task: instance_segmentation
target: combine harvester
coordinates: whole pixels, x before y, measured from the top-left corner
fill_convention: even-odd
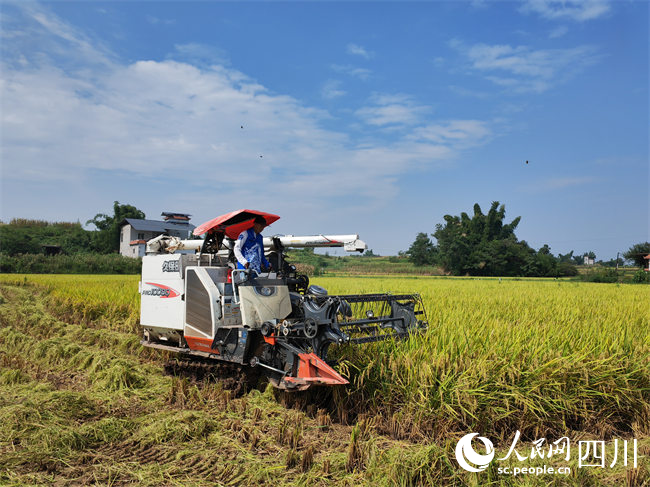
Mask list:
[[[233,248],[239,233],[252,227],[255,216],[262,215],[269,225],[279,219],[277,215],[251,210],[239,210],[208,221],[194,230],[195,236],[206,234],[203,240],[184,240],[163,235],[149,241],[142,266],[140,323],[143,329],[142,345],[183,354],[184,359],[174,362],[175,367],[202,367],[217,376],[232,376],[256,367],[278,388],[293,391],[303,390],[315,385],[336,385],[349,383],[333,367],[334,363],[328,360],[328,351],[331,345],[360,344],[403,337],[426,328],[427,324],[421,300],[418,294],[391,295],[387,294],[331,295],[322,287],[311,285],[307,276],[298,274],[295,267],[288,262],[284,252],[286,248],[343,247],[347,251],[364,251],[368,246],[355,235],[277,236],[264,238],[265,255],[272,265],[273,272],[257,274],[254,270],[237,269]]]

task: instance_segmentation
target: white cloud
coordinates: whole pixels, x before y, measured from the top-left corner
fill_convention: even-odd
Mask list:
[[[2,62],[8,64],[12,64],[19,61],[24,65],[36,62],[65,63],[67,69],[78,69],[82,66],[86,68],[91,67],[96,68],[111,65],[114,61],[114,57],[111,51],[98,41],[91,38],[72,26],[51,15],[36,3],[25,2],[12,6],[19,7],[20,11],[14,11],[8,3],[3,10],[0,20],[0,34],[2,38]],[[68,55],[70,50],[75,51],[74,59],[70,59]]]
[[[581,46],[573,48],[559,49],[534,50],[526,46],[521,46],[476,44],[472,46],[466,46],[462,42],[455,40],[450,42],[451,47],[455,48],[467,58],[472,69],[485,74],[486,78],[498,85],[510,88],[518,92],[543,92],[560,83],[564,82],[588,66],[596,62],[598,57],[594,48],[590,46]]]
[[[480,99],[488,99],[494,96],[490,93],[476,90],[468,89],[464,87],[456,85],[448,85],[449,90],[461,96],[470,97]]]
[[[352,77],[355,77],[362,80],[367,80],[371,76],[372,72],[371,70],[365,68],[361,68],[349,65],[344,65],[332,64],[331,69],[337,72],[343,73]]]
[[[607,0],[526,0],[521,8],[524,13],[535,13],[547,19],[556,20],[571,20],[581,22],[596,19],[606,14],[610,11],[610,2]]]
[[[431,124],[415,129],[409,137],[413,139],[432,142],[449,146],[460,144],[465,148],[476,144],[485,142],[492,134],[491,130],[486,122],[477,120],[453,120],[445,123],[437,124]]]
[[[348,54],[353,55],[359,56],[363,57],[367,59],[374,57],[374,53],[365,49],[365,48],[359,45],[350,42],[347,46],[346,50]]]
[[[175,19],[162,19],[158,17],[150,15],[146,15],[146,21],[153,25],[161,24],[164,25],[173,25],[176,23]]]
[[[338,98],[345,95],[347,91],[340,89],[341,83],[339,80],[332,80],[332,79],[325,82],[321,90],[321,94],[324,98],[329,99],[333,99]]]
[[[402,94],[391,95],[385,94],[376,94],[371,97],[371,105],[359,109],[354,113],[368,124],[377,126],[396,125],[414,125],[420,123],[424,114],[430,111],[429,106],[418,105],[410,96]]]
[[[196,65],[203,66],[201,65],[229,64],[228,54],[220,48],[199,43],[186,43],[184,44],[178,44],[174,45],[174,51],[166,57],[173,59],[180,61],[184,61]]]
[[[567,34],[569,30],[567,26],[558,26],[558,27],[554,29],[549,33],[549,37],[550,39],[554,39],[562,37]]]
[[[470,2],[470,6],[478,10],[483,10],[487,8],[488,8],[489,4],[488,0],[471,0]]]
[[[0,122],[3,185],[57,185],[57,197],[101,192],[106,178],[132,184],[140,195],[152,195],[154,185],[173,185],[175,194],[157,193],[149,198],[178,201],[203,207],[221,200],[220,207],[231,208],[231,201],[246,201],[249,206],[267,207],[268,192],[257,190],[273,183],[274,193],[300,195],[306,208],[326,204],[332,208],[355,201],[362,207],[387,204],[398,191],[398,179],[406,174],[444,164],[458,156],[464,142],[473,140],[471,133],[480,134],[480,126],[451,124],[425,129],[424,114],[430,110],[407,95],[374,95],[370,106],[357,112],[369,125],[362,128],[372,134],[372,128],[393,124],[414,127],[423,126],[420,138],[396,135],[374,139],[369,135],[363,143],[353,139],[345,129],[331,130],[323,128],[330,114],[306,105],[293,97],[272,92],[240,71],[220,64],[193,63],[179,60],[121,62],[89,39],[42,9],[36,19],[29,9],[20,9],[27,34],[4,39],[0,93],[3,103]],[[274,208],[295,212],[295,199],[279,200]],[[110,200],[122,198],[119,187],[104,188]],[[324,93],[339,97],[342,91],[335,80]],[[186,47],[184,53],[201,52],[201,46]],[[204,195],[191,198],[187,193]]]

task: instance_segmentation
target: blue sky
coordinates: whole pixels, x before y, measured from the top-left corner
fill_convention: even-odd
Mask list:
[[[1,3],[2,66],[1,105],[2,221],[15,217],[84,222],[100,212],[110,212],[114,200],[135,205],[156,220],[162,211],[191,212],[195,225],[236,208],[260,209],[283,216],[265,234],[358,233],[377,254],[394,254],[409,247],[418,232],[433,232],[445,215],[469,211],[477,201],[485,211],[495,199],[506,205],[507,220],[522,216],[517,235],[537,249],[547,242],[554,253],[594,251],[607,260],[637,242],[649,240],[648,100],[648,2],[531,0],[518,2],[91,2]]]

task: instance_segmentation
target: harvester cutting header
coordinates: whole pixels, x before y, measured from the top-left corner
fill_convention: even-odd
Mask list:
[[[252,210],[238,210],[206,222],[194,230],[195,235],[206,235],[202,240],[185,240],[163,235],[149,241],[142,268],[140,321],[144,335],[142,345],[182,353],[190,359],[217,364],[235,364],[241,367],[258,367],[275,387],[290,390],[303,390],[313,385],[348,384],[328,360],[328,351],[332,345],[361,344],[392,338],[403,338],[427,326],[421,300],[418,294],[329,295],[322,287],[310,285],[308,276],[300,274],[286,258],[285,248],[342,247],[347,251],[364,251],[368,246],[356,235],[276,236],[263,238],[262,261],[270,265],[266,268],[237,262],[238,237],[253,228],[256,218],[270,224],[278,220],[280,216]]]

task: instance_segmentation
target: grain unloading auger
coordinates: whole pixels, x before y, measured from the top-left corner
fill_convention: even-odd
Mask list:
[[[343,247],[349,251],[364,251],[367,245],[355,235],[280,236],[264,238],[265,255],[272,264],[273,272],[257,274],[254,270],[237,269],[233,250],[235,241],[240,232],[252,227],[255,216],[262,215],[269,225],[280,218],[276,215],[250,210],[239,210],[216,218],[200,226],[193,232],[197,235],[207,234],[203,240],[180,240],[174,237],[161,236],[149,241],[143,261],[141,287],[141,323],[144,335],[142,345],[180,353],[205,363],[218,364],[217,372],[229,364],[241,368],[256,367],[277,387],[289,390],[303,390],[313,385],[347,384],[347,380],[337,373],[327,355],[332,345],[359,344],[404,337],[426,328],[426,315],[418,294],[385,294],[331,295],[323,288],[309,284],[308,276],[298,273],[285,257],[285,248],[316,247]]]

